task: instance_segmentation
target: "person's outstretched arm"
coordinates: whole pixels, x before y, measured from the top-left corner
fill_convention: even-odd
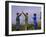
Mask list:
[[[21,13],[18,15],[21,16],[23,14]]]
[[[25,17],[27,15],[22,12]]]

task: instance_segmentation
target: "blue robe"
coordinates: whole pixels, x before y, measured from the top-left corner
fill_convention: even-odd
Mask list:
[[[37,29],[38,26],[36,25],[38,25],[37,22],[36,16],[34,16],[34,29]]]

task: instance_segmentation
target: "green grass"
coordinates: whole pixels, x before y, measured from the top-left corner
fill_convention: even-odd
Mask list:
[[[34,27],[34,25],[32,24],[25,24],[20,26],[20,30],[18,31],[22,31],[25,30],[26,25],[27,26],[27,30],[35,30]],[[41,22],[38,22],[38,28],[36,29],[41,29]],[[12,25],[12,31],[16,31],[15,25]]]

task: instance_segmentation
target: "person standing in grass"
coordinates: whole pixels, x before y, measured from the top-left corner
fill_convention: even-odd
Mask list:
[[[27,30],[28,18],[28,13],[25,14],[22,10],[22,12],[25,17],[25,30]]]
[[[38,27],[36,15],[36,12],[34,15],[33,21],[34,19],[34,29],[37,29]]]
[[[20,17],[22,13],[21,14],[17,13],[16,22],[16,31],[20,30]]]

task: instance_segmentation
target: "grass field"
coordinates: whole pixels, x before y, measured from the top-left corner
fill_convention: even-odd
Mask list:
[[[32,24],[25,24],[20,26],[20,30],[18,31],[22,31],[25,30],[26,27],[26,30],[35,30],[34,27],[34,25]],[[38,22],[38,26],[37,30],[41,29],[41,22]],[[12,31],[16,31],[16,27],[15,26],[17,25],[12,25]]]

